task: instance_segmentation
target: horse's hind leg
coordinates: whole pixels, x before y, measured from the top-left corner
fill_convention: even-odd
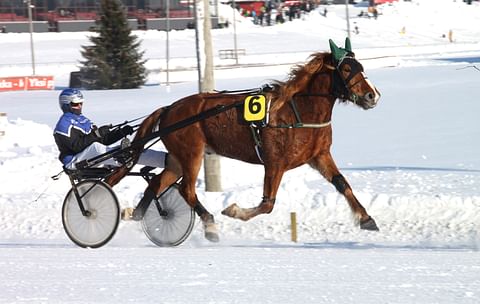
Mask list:
[[[142,219],[145,212],[148,208],[152,200],[157,197],[166,189],[175,182],[181,177],[182,173],[181,167],[176,158],[172,154],[167,154],[165,162],[165,168],[160,174],[155,176],[150,180],[142,198],[136,207],[132,215],[132,219],[138,221]]]
[[[219,240],[218,231],[212,214],[208,212],[200,202],[197,197],[195,189],[195,185],[201,165],[203,157],[203,150],[196,154],[192,149],[190,153],[180,160],[183,171],[183,176],[179,191],[189,205],[193,208],[200,218],[203,224],[205,238],[212,242],[218,242]]]
[[[197,198],[194,209],[195,211],[202,221],[204,230],[204,235],[206,239],[212,242],[218,242],[219,238],[217,228],[214,219],[213,215],[208,212],[198,199]]]
[[[316,169],[330,182],[334,185],[338,192],[344,195],[353,213],[360,224],[360,229],[371,230],[379,230],[374,220],[367,213],[365,209],[354,195],[351,187],[343,176],[339,171],[330,153],[320,155],[311,161],[309,164]]]

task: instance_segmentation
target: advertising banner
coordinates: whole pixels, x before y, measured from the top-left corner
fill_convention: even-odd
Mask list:
[[[27,90],[50,90],[54,89],[54,76],[19,76],[17,77],[0,77],[0,92],[6,91]]]
[[[7,78],[0,78],[0,91],[7,91],[24,90],[25,88],[25,77],[9,77]]]

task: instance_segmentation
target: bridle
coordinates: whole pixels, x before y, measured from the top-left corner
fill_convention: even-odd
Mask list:
[[[333,90],[334,97],[345,100],[350,100],[356,104],[361,97],[352,91],[352,88],[360,82],[368,79],[364,72],[363,66],[353,57],[353,54],[348,54],[342,58],[334,68],[333,83]],[[351,68],[349,75],[344,79],[342,72],[342,67],[347,63]],[[358,75],[358,74],[362,74],[364,79],[360,79],[351,84],[350,83],[354,77]],[[340,88],[335,86],[336,82],[341,82]]]
[[[297,108],[295,97],[324,97],[337,99],[350,100],[356,104],[360,98],[360,97],[350,89],[364,79],[360,79],[352,84],[349,84],[356,75],[364,72],[363,67],[359,62],[355,60],[352,53],[344,57],[334,66],[325,63],[310,79],[306,93],[297,93],[290,99],[289,103],[294,114],[295,119],[295,123],[273,125],[268,123],[267,125],[259,126],[251,124],[250,127],[255,144],[255,150],[260,161],[263,163],[262,152],[261,129],[265,127],[270,128],[285,128],[289,129],[310,128],[318,129],[327,127],[331,125],[331,121],[328,121],[316,123],[304,123]],[[312,93],[312,87],[315,82],[316,78],[323,74],[329,75],[333,73],[329,91],[326,93]],[[342,66],[350,62],[355,63],[350,65],[352,69],[347,77],[344,79],[341,71]],[[338,90],[338,86],[340,86],[341,90]],[[322,67],[326,66],[327,70]],[[367,78],[363,75],[365,80]]]
[[[328,64],[324,64],[319,69],[311,78],[306,93],[296,93],[289,102],[295,117],[296,122],[292,124],[268,125],[268,127],[275,128],[323,128],[330,125],[331,121],[320,123],[303,123],[298,111],[295,99],[295,97],[333,97],[335,101],[337,99],[350,100],[356,104],[361,97],[351,91],[351,88],[360,82],[367,78],[363,73],[364,70],[362,65],[354,58],[354,54],[350,53],[343,57],[335,66]],[[329,92],[325,93],[312,93],[312,87],[318,76],[324,74],[329,75],[333,72],[332,80],[330,86]],[[344,79],[341,71],[343,65],[350,63],[352,69],[347,77]],[[357,81],[352,84],[349,84],[355,76],[361,72],[364,78]],[[323,67],[326,67],[326,71]]]
[[[314,74],[309,83],[307,93],[298,93],[293,96],[302,96],[307,97],[311,96],[322,97],[334,97],[334,99],[351,100],[355,105],[361,97],[350,90],[356,85],[363,80],[369,78],[363,73],[363,78],[356,81],[352,84],[350,84],[351,80],[358,74],[364,72],[363,66],[355,59],[353,54],[349,54],[341,59],[336,65],[325,64],[316,72]],[[315,82],[317,77],[321,75],[328,75],[333,72],[330,90],[328,93],[312,93],[312,87]],[[347,77],[343,78],[341,70],[342,66],[350,63],[352,69]],[[323,67],[326,67],[326,71]]]

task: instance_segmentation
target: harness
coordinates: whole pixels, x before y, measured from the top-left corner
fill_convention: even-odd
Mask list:
[[[340,75],[339,68],[343,64],[355,58],[347,56],[340,60],[337,66],[325,65],[329,70],[333,70],[333,78],[331,82],[330,93],[312,93],[312,85],[317,75],[330,73],[326,71],[322,72],[316,72],[309,83],[307,93],[295,94],[289,102],[295,118],[295,122],[290,124],[283,124],[273,125],[268,122],[268,117],[269,109],[271,102],[270,98],[267,102],[266,115],[267,118],[262,120],[249,122],[249,126],[255,146],[257,156],[261,163],[263,163],[262,154],[262,146],[261,133],[264,128],[293,129],[302,128],[314,128],[318,129],[327,127],[331,125],[331,121],[316,123],[304,123],[298,110],[295,97],[330,97],[346,99],[348,94],[356,102],[356,95],[350,92],[350,88],[357,84],[348,85],[355,75],[363,71],[362,66],[357,70],[352,70],[349,76],[345,79]],[[136,144],[145,144],[155,138],[156,140],[152,145],[162,137],[169,133],[182,128],[191,124],[219,114],[233,108],[240,108],[245,105],[243,100],[239,100],[229,105],[219,105],[210,109],[166,127],[161,130],[156,130]],[[228,91],[226,90],[216,92],[221,94],[242,95],[263,95],[276,89],[268,84],[258,88]],[[140,117],[117,125],[120,126],[144,118]],[[343,91],[338,91],[338,86],[335,84],[341,81]],[[165,107],[165,111],[162,116],[168,112],[169,107]]]
[[[287,124],[271,125],[263,121],[259,122],[253,122],[249,124],[249,128],[250,128],[255,145],[255,149],[257,156],[261,162],[264,163],[262,157],[262,149],[261,132],[263,128],[281,128],[285,129],[304,128],[323,128],[331,125],[331,120],[323,123],[303,123],[296,105],[295,99],[291,99],[289,102],[295,117],[295,123]],[[325,96],[329,96],[326,93]],[[313,96],[312,94],[307,96]]]
[[[331,83],[330,93],[311,93],[313,81],[319,74],[326,74],[329,72],[317,72],[313,78],[309,82],[307,93],[295,94],[289,103],[295,117],[295,122],[290,124],[286,124],[272,125],[268,123],[253,123],[249,124],[255,145],[255,150],[259,159],[263,164],[262,152],[261,130],[266,127],[271,128],[283,128],[287,129],[304,128],[324,128],[331,125],[331,121],[319,123],[303,123],[298,110],[295,98],[300,96],[307,97],[333,97],[343,99],[348,99],[348,94],[355,104],[356,102],[357,104],[358,96],[349,90],[357,84],[360,80],[350,85],[349,84],[352,79],[359,73],[363,73],[363,68],[360,64],[357,69],[353,69],[345,80],[341,75],[339,69],[343,63],[345,64],[352,60],[356,60],[351,56],[345,56],[340,60],[336,66],[325,65],[327,68],[334,71]],[[334,84],[340,80],[342,84],[342,91],[338,91],[338,87]],[[365,80],[367,78],[364,74]]]

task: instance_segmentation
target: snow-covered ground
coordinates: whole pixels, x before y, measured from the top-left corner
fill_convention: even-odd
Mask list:
[[[63,198],[70,187],[66,176],[55,182],[49,178],[61,170],[51,131],[60,114],[57,104],[59,90],[68,85],[69,74],[80,59],[79,46],[88,43],[87,33],[34,34],[37,74],[55,74],[57,90],[0,93],[0,112],[7,112],[7,120],[0,120],[0,131],[5,131],[0,143],[0,302],[33,303],[95,302],[228,303],[480,303],[480,234],[480,125],[478,121],[480,88],[480,49],[480,30],[473,25],[480,21],[480,2],[469,6],[459,0],[417,0],[381,6],[379,19],[354,18],[365,6],[349,6],[351,28],[358,26],[359,34],[351,33],[353,46],[369,77],[383,95],[376,109],[364,111],[352,105],[336,105],[333,120],[333,156],[361,202],[380,227],[379,233],[360,231],[353,223],[346,201],[316,172],[305,166],[289,172],[284,176],[273,213],[243,223],[223,216],[219,212],[233,201],[244,207],[256,206],[261,199],[263,172],[262,167],[222,158],[223,193],[204,193],[202,175],[198,183],[198,197],[215,216],[221,232],[220,244],[212,244],[203,239],[201,227],[198,223],[189,239],[177,248],[157,248],[144,236],[138,223],[122,222],[116,235],[108,245],[96,250],[83,250],[72,244],[63,231],[60,214]],[[215,60],[216,89],[238,89],[256,87],[272,79],[284,79],[292,64],[304,62],[311,52],[327,50],[329,37],[341,44],[346,35],[345,6],[328,6],[327,19],[321,16],[322,8],[299,20],[269,27],[253,26],[240,18],[236,33],[239,47],[247,50],[236,67],[233,60]],[[150,70],[149,85],[137,90],[87,91],[84,113],[100,124],[137,118],[198,90],[195,67],[194,30],[170,32],[171,68],[184,71],[171,71],[170,86],[166,87],[165,33],[156,31],[136,32],[143,42]],[[28,34],[1,34],[0,77],[31,74]],[[145,185],[141,180],[127,178],[114,188],[123,207],[136,205]],[[215,51],[233,48],[233,27],[213,31]],[[297,212],[299,243],[290,242],[290,212]],[[451,29],[454,42],[447,40]]]

